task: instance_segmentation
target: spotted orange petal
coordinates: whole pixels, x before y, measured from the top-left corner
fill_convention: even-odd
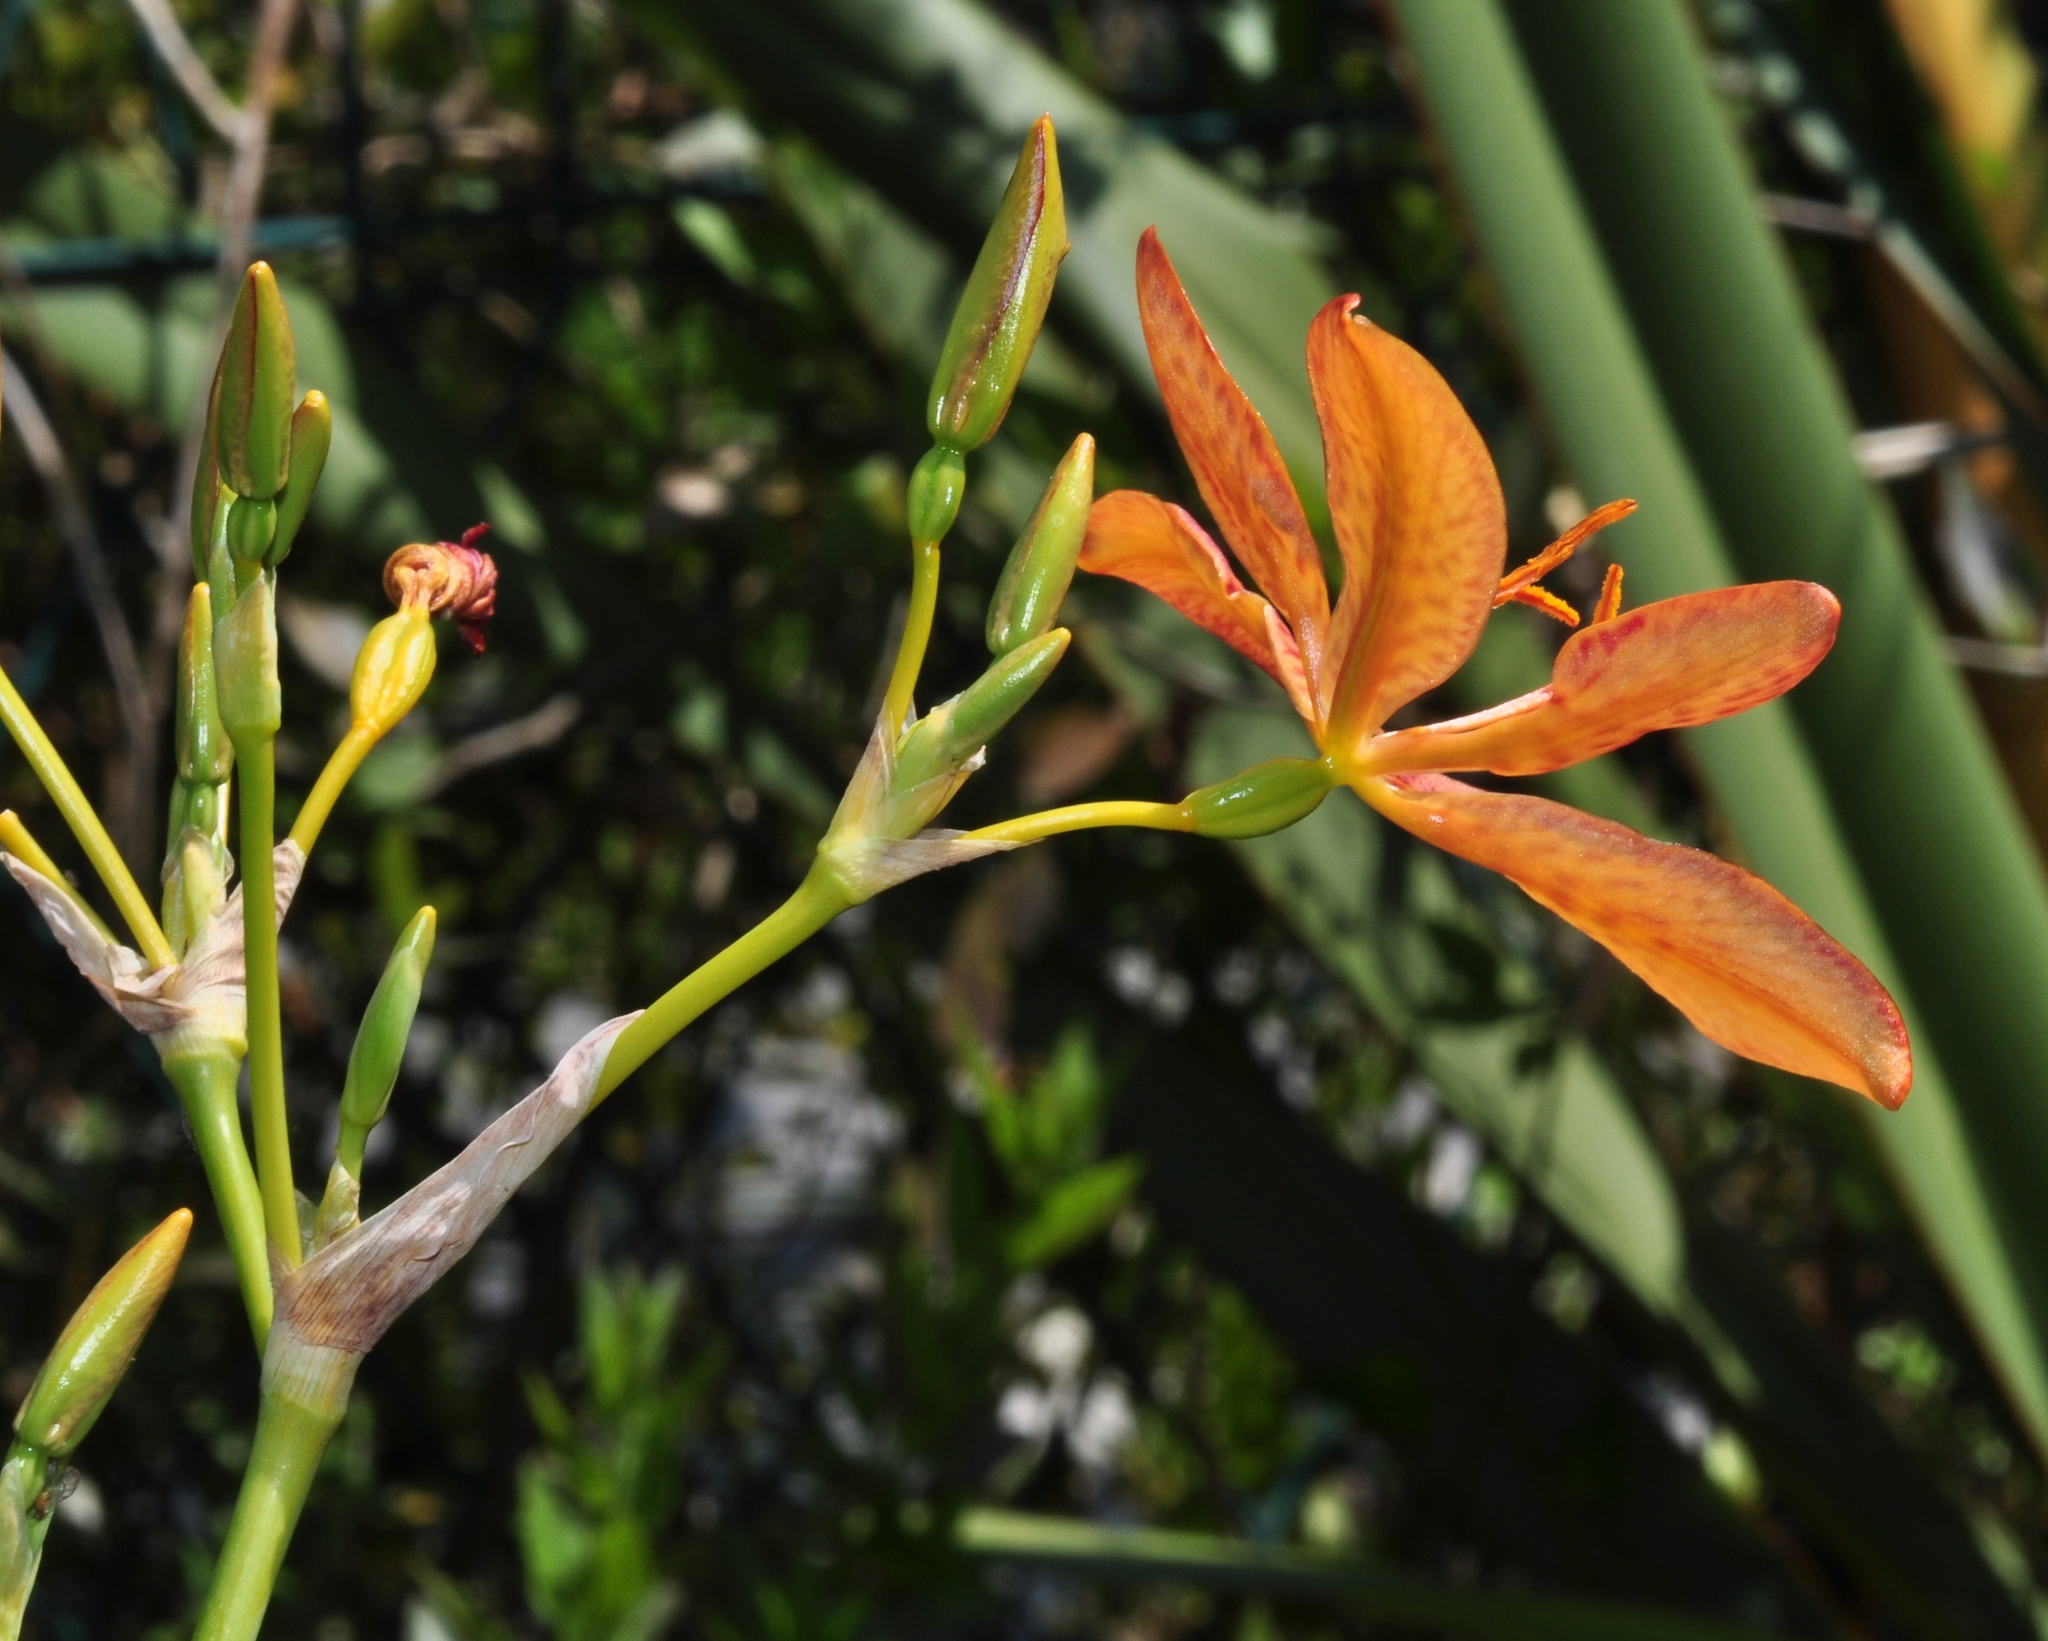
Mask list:
[[[1082,570],[1129,581],[1147,590],[1287,684],[1286,670],[1275,650],[1272,628],[1287,634],[1264,599],[1246,589],[1215,542],[1187,511],[1143,492],[1120,489],[1098,498],[1091,508],[1079,563]]]
[[[1864,966],[1773,888],[1708,853],[1645,838],[1627,828],[1536,797],[1481,791],[1439,775],[1411,775],[1359,782],[1360,794],[1391,821],[1453,854],[1504,874],[1537,901],[1606,947],[1712,1040],[1750,1059],[1856,1090],[1891,1110],[1904,1101],[1912,1082],[1911,1050],[1903,1022],[1889,995]]]
[[[1470,654],[1491,609],[1507,546],[1503,497],[1492,461],[1476,428],[1441,375],[1406,343],[1353,314],[1359,298],[1345,295],[1326,305],[1310,327],[1308,365],[1324,442],[1331,516],[1346,570],[1329,642],[1336,679],[1327,696],[1333,745],[1371,733],[1394,710],[1446,678]]]
[[[1359,763],[1368,772],[1482,770],[1504,775],[1530,775],[1564,767],[1621,747],[1648,732],[1709,723],[1772,699],[1802,681],[1832,648],[1841,608],[1829,590],[1812,583],[1785,581],[1732,587],[1660,601],[1588,626],[1565,641],[1549,685],[1485,713],[1374,738]]]
[[[1171,424],[1200,491],[1223,536],[1251,578],[1294,630],[1308,677],[1319,678],[1330,610],[1321,554],[1268,426],[1220,361],[1155,232],[1148,228],[1140,238],[1137,259],[1138,300],[1147,344]]]

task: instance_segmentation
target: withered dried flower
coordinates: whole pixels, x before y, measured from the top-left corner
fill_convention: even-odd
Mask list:
[[[430,615],[451,617],[476,654],[485,650],[484,623],[494,614],[498,572],[493,557],[474,546],[490,527],[481,522],[465,532],[460,542],[413,543],[397,550],[387,562],[382,583],[389,599],[401,610],[421,610]]]

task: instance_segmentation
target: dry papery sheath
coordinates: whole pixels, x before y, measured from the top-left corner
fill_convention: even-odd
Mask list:
[[[511,1196],[571,1133],[591,1107],[611,1044],[638,1012],[602,1023],[573,1047],[543,1084],[494,1121],[454,1159],[367,1221],[343,1232],[292,1271],[277,1277],[277,1311],[265,1359],[266,1386],[293,1399],[310,1402],[345,1386],[353,1368],[400,1315],[472,1247]]]
[[[239,1043],[247,1038],[242,888],[238,885],[191,942],[180,963],[151,971],[138,951],[110,939],[88,920],[68,891],[11,854],[0,853],[0,862],[29,896],[80,972],[131,1027],[155,1039],[190,1026]],[[302,876],[306,856],[288,839],[274,848],[275,912],[280,926]]]

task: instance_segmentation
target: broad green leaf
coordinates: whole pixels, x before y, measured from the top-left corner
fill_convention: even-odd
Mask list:
[[[1088,1242],[1108,1225],[1132,1194],[1144,1170],[1141,1159],[1124,1157],[1092,1165],[1058,1183],[1008,1235],[1005,1246],[1011,1264],[1022,1271],[1049,1264]]]

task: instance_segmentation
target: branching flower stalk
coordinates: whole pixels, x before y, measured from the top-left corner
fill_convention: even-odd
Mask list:
[[[87,979],[154,1045],[180,1093],[234,1259],[263,1363],[256,1439],[195,1634],[199,1641],[252,1641],[360,1362],[402,1313],[472,1247],[506,1202],[600,1101],[694,1020],[851,907],[920,874],[1085,828],[1132,826],[1242,839],[1292,825],[1345,784],[1399,822],[1502,870],[1618,952],[1718,1040],[1771,1063],[1816,1072],[1895,1104],[1911,1072],[1891,1001],[1845,952],[1756,881],[1707,856],[1607,838],[1561,892],[1556,842],[1574,825],[1421,772],[1474,766],[1512,773],[1558,766],[1661,727],[1733,712],[1791,687],[1832,641],[1832,601],[1819,589],[1735,589],[1700,606],[1621,614],[1615,578],[1548,690],[1467,721],[1386,734],[1387,713],[1449,674],[1494,601],[1557,604],[1536,583],[1591,527],[1504,579],[1498,486],[1477,435],[1428,365],[1339,306],[1319,319],[1310,354],[1329,444],[1332,501],[1348,576],[1333,614],[1314,545],[1259,417],[1220,369],[1154,239],[1140,246],[1140,302],[1174,422],[1209,506],[1272,604],[1247,590],[1203,528],[1178,508],[1126,491],[1094,501],[1094,440],[1082,434],[1059,464],[1007,564],[987,613],[988,667],[967,687],[920,715],[915,704],[937,601],[941,546],[960,510],[970,457],[1004,420],[1045,313],[1067,238],[1053,130],[1034,125],[956,314],[927,403],[932,448],[908,481],[911,603],[877,723],[806,876],[784,904],[641,1011],[606,1022],[452,1161],[367,1220],[359,1220],[363,1147],[388,1105],[434,943],[431,907],[406,927],[363,1018],[341,1100],[336,1155],[304,1241],[287,1126],[277,934],[309,855],[366,754],[420,701],[437,667],[436,617],[448,617],[480,651],[497,573],[477,537],[405,546],[385,566],[394,611],[362,643],[349,688],[350,723],[282,843],[274,838],[274,742],[282,720],[275,618],[276,578],[308,507],[328,447],[328,408],[316,392],[296,400],[291,332],[269,268],[248,270],[214,380],[191,507],[195,586],[180,647],[177,747],[159,924],[40,725],[1,675],[0,717],[43,781],[137,942],[121,944],[16,816],[0,815],[0,856]],[[996,737],[1051,678],[1071,640],[1057,618],[1077,567],[1138,581],[1223,636],[1278,678],[1317,738],[1317,757],[1267,762],[1171,803],[1085,802],[962,833],[935,825]],[[49,1463],[68,1449],[27,1426],[0,1482],[0,1576],[17,1617],[28,1590]],[[1784,986],[1762,998],[1739,934],[1767,947]],[[245,1055],[252,1089],[253,1163],[234,1098]],[[1738,663],[1732,681],[1700,683],[1702,645]],[[229,793],[238,787],[240,883],[230,890]],[[1632,929],[1653,925],[1668,961],[1650,962]],[[1654,899],[1683,890],[1676,914]]]

